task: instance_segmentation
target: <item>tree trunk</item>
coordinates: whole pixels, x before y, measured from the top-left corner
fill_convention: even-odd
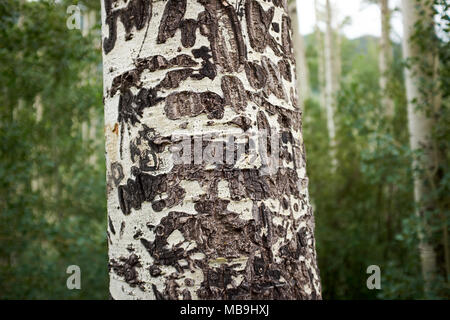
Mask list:
[[[209,0],[130,1],[126,4],[106,0],[102,3],[104,86],[110,286],[111,297],[117,299],[321,299],[321,289],[316,259],[314,233],[314,219],[308,195],[304,148],[301,129],[301,112],[296,106],[294,60],[289,19],[286,1],[228,1]]]
[[[335,153],[336,143],[336,132],[334,118],[334,113],[336,101],[336,80],[335,73],[336,69],[333,60],[333,41],[332,18],[332,9],[329,0],[326,0],[326,20],[325,43],[325,93],[327,117],[327,125],[330,142],[330,154],[332,161],[333,168],[336,168],[336,157]]]
[[[382,105],[385,110],[385,113],[388,118],[392,118],[394,114],[394,103],[390,96],[390,94],[387,89],[387,87],[389,80],[389,72],[392,66],[392,44],[390,38],[390,17],[391,15],[389,7],[389,0],[380,0],[381,22],[381,36],[380,41],[379,64],[380,77],[379,82],[382,99]]]
[[[319,100],[321,108],[325,108],[326,104],[325,76],[325,59],[324,54],[325,50],[324,43],[324,37],[322,32],[319,27],[319,21],[321,21],[321,13],[318,6],[318,1],[316,0],[314,1],[315,9],[315,14],[316,18],[315,25],[315,37],[317,45],[318,67],[318,78],[319,86],[320,100]]]
[[[427,177],[433,176],[436,170],[437,162],[436,150],[434,150],[432,138],[433,116],[435,107],[432,95],[428,94],[422,90],[421,84],[423,80],[433,81],[432,72],[425,73],[419,63],[424,62],[428,65],[434,65],[435,58],[431,49],[427,52],[422,52],[415,39],[411,39],[416,24],[419,20],[420,9],[429,12],[430,8],[425,5],[425,1],[418,1],[402,0],[402,9],[404,30],[403,41],[403,52],[404,58],[412,62],[409,68],[405,68],[405,77],[408,106],[408,119],[411,149],[415,152],[419,151],[419,155],[414,157],[413,163],[414,171],[414,196],[418,206],[417,213],[420,219],[419,234],[420,243],[419,248],[423,275],[425,282],[425,290],[429,291],[436,269],[436,255],[433,246],[429,241],[430,227],[424,213],[432,208],[433,204],[428,201],[431,189]],[[433,23],[432,19],[426,23]]]
[[[294,49],[296,64],[296,68],[297,86],[299,89],[299,103],[304,112],[304,104],[306,100],[310,96],[309,75],[305,52],[305,46],[303,37],[300,32],[299,28],[297,6],[297,0],[291,0],[289,3],[289,15],[291,19],[292,25],[292,40]]]

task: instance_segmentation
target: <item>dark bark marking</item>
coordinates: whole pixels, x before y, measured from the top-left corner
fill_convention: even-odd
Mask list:
[[[184,117],[193,117],[205,112],[210,119],[220,119],[223,117],[224,109],[224,103],[222,98],[215,93],[208,91],[200,93],[185,91],[177,92],[170,94],[166,99],[165,110],[167,118],[174,120]]]
[[[141,30],[147,22],[149,23],[152,15],[152,0],[131,0],[126,7],[116,10],[112,9],[112,4],[117,1],[113,0],[104,0],[106,17],[104,23],[108,25],[109,33],[108,37],[103,40],[103,48],[106,55],[114,48],[117,37],[117,19],[120,19],[125,29],[126,34],[124,39],[129,41],[132,37],[131,29],[135,26],[137,30]]]
[[[267,95],[273,93],[277,98],[281,99],[286,100],[286,95],[281,77],[280,73],[277,66],[269,59],[264,56],[262,60],[263,66],[265,69],[268,76],[265,89]]]
[[[196,37],[195,32],[196,34],[197,26],[197,21],[193,19],[186,19],[181,22],[181,42],[184,47],[187,48],[193,47],[195,45]]]
[[[237,77],[233,76],[226,76],[228,75],[222,77],[221,82],[221,87],[224,94],[225,105],[230,105],[235,112],[238,113],[241,111],[245,110],[247,102],[247,97],[246,92],[242,83]]]
[[[141,267],[141,262],[140,264],[139,257],[135,254],[131,254],[128,258],[120,257],[118,261],[111,259],[108,266],[109,270],[113,270],[118,276],[123,277],[125,281],[132,287],[138,286],[144,292],[143,282],[138,279],[138,274],[135,267]]]
[[[260,89],[264,87],[266,83],[267,79],[267,73],[265,69],[258,64],[256,63],[250,62],[246,62],[245,66],[245,70],[247,78],[251,86],[255,89]]]
[[[159,27],[159,30],[157,40],[157,44],[165,43],[167,39],[171,38],[175,35],[176,31],[180,26],[181,22],[186,10],[186,0],[169,0],[165,7]]]
[[[291,35],[291,21],[288,15],[283,15],[282,20],[282,36],[281,34],[282,42],[282,49],[284,54],[291,59],[293,59],[293,51]]]
[[[206,12],[199,14],[198,22],[201,24],[201,33],[209,38],[213,57],[215,63],[224,69],[225,72],[238,72],[240,68],[244,63],[246,59],[246,49],[243,38],[239,20],[235,10],[227,1],[211,0],[213,1],[199,0],[199,2],[205,6]]]
[[[290,82],[292,81],[291,65],[290,64],[286,59],[283,59],[278,62],[278,69],[279,69],[281,74],[284,79]]]

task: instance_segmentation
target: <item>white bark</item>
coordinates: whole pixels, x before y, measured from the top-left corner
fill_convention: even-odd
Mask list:
[[[291,0],[289,3],[289,14],[291,19],[293,34],[292,38],[296,62],[297,87],[299,88],[299,104],[304,111],[304,102],[309,98],[310,94],[309,75],[305,51],[304,39],[300,32],[298,19],[297,2],[296,0]]]
[[[425,210],[429,209],[429,205],[426,200],[430,190],[430,183],[426,181],[427,177],[433,177],[437,162],[437,157],[434,149],[431,135],[433,126],[434,103],[433,98],[428,95],[421,90],[421,79],[426,79],[430,80],[428,75],[423,72],[417,63],[412,63],[410,68],[405,68],[405,79],[408,104],[407,108],[408,112],[408,120],[411,149],[415,152],[420,151],[420,156],[414,157],[413,166],[415,170],[414,179],[414,195],[419,207],[416,213],[421,219],[421,224],[419,230],[420,245],[419,246],[423,276],[426,284],[426,290],[429,290],[431,282],[436,271],[436,255],[432,245],[428,242],[427,237],[430,231],[426,220],[423,215]],[[422,61],[426,61],[428,65],[433,65],[434,57],[431,50],[425,53],[421,51],[416,43],[410,39],[414,32],[414,27],[419,19],[418,9],[427,11],[431,8],[425,6],[425,1],[418,1],[402,0],[402,9],[404,30],[403,41],[403,51],[404,59],[409,59],[418,58]],[[432,23],[432,21],[424,22],[426,23]],[[418,2],[419,7],[416,6]]]
[[[111,6],[111,0],[103,0],[102,23],[107,183],[108,235],[110,265],[110,294],[115,299],[251,299],[264,298],[283,299],[320,298],[320,284],[316,262],[313,233],[314,222],[309,202],[299,108],[295,108],[297,96],[287,6],[264,1],[245,1],[245,16],[237,16],[240,1],[146,1],[130,1]],[[262,154],[250,155],[246,153],[234,160],[231,167],[205,165],[201,158],[211,147],[214,155],[235,150],[223,147],[224,137],[258,132],[262,127],[274,133],[285,132],[284,138],[295,162],[286,157],[282,161],[287,166],[262,176],[261,170],[274,168],[273,163],[264,164]],[[188,164],[177,164],[172,154],[177,135],[188,138],[188,146],[194,145],[193,155],[188,155]],[[207,134],[214,134],[197,149],[196,140]],[[258,136],[256,146],[259,152],[266,142]],[[127,31],[122,21],[131,23]],[[143,4],[134,12],[132,5]],[[265,281],[271,281],[272,286],[264,286]],[[283,237],[276,235],[283,228]]]
[[[390,17],[391,15],[389,7],[389,0],[380,0],[381,24],[380,51],[379,54],[379,65],[380,77],[379,81],[380,89],[382,97],[382,106],[384,109],[387,117],[392,118],[394,114],[394,103],[387,89],[389,78],[389,73],[392,66],[392,44],[390,38]]]
[[[335,127],[334,114],[336,106],[336,83],[335,66],[333,62],[333,48],[334,50],[333,41],[332,16],[332,9],[329,0],[326,0],[326,20],[325,43],[325,93],[326,103],[327,121],[327,125],[330,142],[330,155],[332,159],[332,164],[334,168],[337,165],[335,152],[336,144],[336,131]]]
[[[319,27],[319,24],[322,19],[322,16],[319,7],[318,1],[316,0],[314,1],[315,9],[315,19],[316,17],[315,26],[315,37],[317,45],[318,63],[318,71],[319,91],[320,97],[319,101],[322,108],[325,108],[326,104],[325,76],[325,58],[324,53],[325,51],[323,34]]]

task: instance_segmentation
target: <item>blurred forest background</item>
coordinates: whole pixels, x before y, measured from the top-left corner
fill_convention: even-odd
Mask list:
[[[303,115],[303,129],[307,155],[310,193],[315,210],[318,259],[325,299],[449,299],[449,253],[450,181],[449,158],[450,127],[449,92],[450,85],[449,4],[444,0],[434,0],[435,12],[422,11],[410,40],[424,55],[431,54],[435,57],[433,67],[423,59],[403,59],[401,43],[390,40],[390,14],[401,8],[382,10],[386,0],[360,0],[380,9],[385,37],[365,36],[348,40],[341,28],[352,21],[336,15],[341,0],[317,0],[316,5],[316,29],[302,38],[295,20],[295,2],[289,2],[292,14]],[[81,11],[80,30],[67,28],[68,8],[74,1],[51,1],[1,0],[0,6],[0,299],[108,299],[105,174],[100,33],[100,1],[78,1]],[[430,97],[438,97],[439,106],[411,101],[424,110],[433,121],[430,133],[433,150],[438,156],[432,165],[433,175],[419,201],[414,199],[414,177],[429,174],[412,163],[425,150],[411,149],[404,74],[407,68],[420,72],[421,89]],[[423,281],[419,243],[430,244],[435,262],[433,276]],[[66,268],[74,264],[81,267],[81,290],[68,290]],[[381,290],[368,290],[366,267],[377,264],[381,269]],[[297,2],[297,13],[302,20],[301,3],[307,0]]]

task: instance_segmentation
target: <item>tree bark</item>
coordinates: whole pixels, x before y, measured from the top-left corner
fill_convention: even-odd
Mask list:
[[[420,243],[419,248],[426,293],[430,288],[436,270],[436,254],[432,245],[429,241],[430,227],[425,216],[425,212],[431,209],[434,205],[428,201],[431,190],[428,177],[434,177],[438,160],[436,151],[433,146],[432,136],[433,118],[435,104],[432,94],[428,94],[421,89],[421,84],[423,80],[433,81],[433,72],[424,72],[419,63],[423,62],[430,66],[434,65],[435,59],[432,48],[427,52],[422,52],[416,40],[411,38],[416,24],[420,20],[419,11],[430,12],[431,8],[422,0],[418,1],[402,0],[402,9],[404,30],[403,41],[403,55],[405,59],[411,62],[409,67],[405,69],[405,79],[408,104],[407,108],[411,150],[420,154],[414,157],[413,163],[414,173],[414,192],[415,200],[418,206],[416,213],[420,217],[419,236]],[[433,24],[432,17],[430,14],[430,21],[424,22]]]
[[[324,54],[325,50],[324,43],[324,37],[322,32],[319,27],[319,23],[322,19],[320,10],[318,6],[319,5],[317,0],[314,1],[315,9],[315,15],[316,19],[315,24],[315,38],[317,43],[318,67],[318,82],[319,80],[320,106],[325,109],[326,103],[325,77],[325,59]]]
[[[305,167],[305,154],[301,129],[301,113],[296,104],[295,63],[291,41],[290,21],[286,1],[199,1],[174,0],[165,1],[135,0],[127,3],[105,0],[102,4],[102,21],[107,184],[110,293],[113,299],[321,299],[321,289],[316,259],[313,215],[309,200]],[[275,156],[279,156],[280,167],[276,165]]]
[[[307,63],[306,59],[304,39],[300,32],[299,28],[297,6],[297,0],[290,0],[289,3],[289,14],[291,19],[292,25],[292,38],[295,56],[296,64],[296,68],[297,86],[299,89],[299,104],[304,112],[304,104],[310,95],[309,75]]]
[[[389,72],[391,68],[392,64],[392,44],[390,38],[390,19],[391,15],[389,7],[389,0],[380,0],[379,4],[381,13],[381,33],[380,42],[379,65],[380,77],[379,82],[382,99],[382,105],[385,110],[385,113],[388,118],[392,118],[394,114],[394,103],[390,96],[390,94],[387,89],[387,87],[389,80]]]
[[[325,97],[326,101],[327,125],[330,142],[330,154],[332,161],[333,168],[335,168],[337,164],[336,157],[336,133],[334,117],[334,113],[336,105],[336,77],[335,72],[336,70],[335,63],[333,63],[333,53],[334,49],[333,42],[332,15],[332,9],[329,0],[326,0],[326,20],[325,43]]]

